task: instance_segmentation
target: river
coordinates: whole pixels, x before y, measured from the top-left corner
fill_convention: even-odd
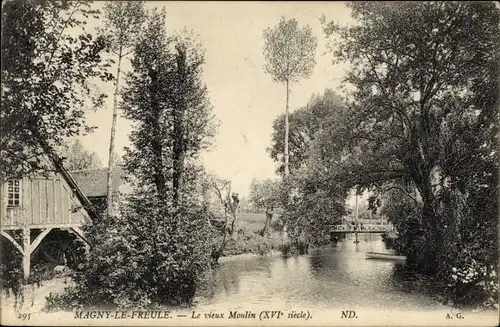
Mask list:
[[[279,325],[294,326],[399,326],[403,325],[422,326],[493,326],[498,324],[498,311],[482,312],[465,312],[441,305],[427,289],[422,287],[422,283],[414,280],[414,274],[407,272],[403,264],[395,262],[365,259],[365,251],[388,251],[378,234],[360,234],[358,244],[353,243],[354,238],[351,234],[342,242],[310,251],[308,255],[286,258],[276,255],[227,258],[211,273],[208,281],[203,287],[195,306],[174,308],[169,320],[159,319],[148,319],[146,325],[155,326],[253,326],[260,325],[275,326]],[[60,312],[46,313],[41,310],[49,290],[54,292],[61,291],[61,281],[53,280],[26,299],[36,299],[37,304],[22,310],[31,314],[31,324],[51,324],[55,321],[62,325],[81,325],[83,320],[75,319],[73,312]],[[145,320],[130,320],[110,319],[83,323],[120,326],[125,325],[145,325]],[[21,323],[15,310],[7,310],[2,318],[2,323],[15,325]],[[280,317],[266,317],[268,310],[283,312]],[[342,318],[344,312],[356,313],[353,318]],[[241,317],[231,318],[232,313],[238,313]],[[1,303],[10,308],[13,304]]]
[[[412,280],[412,274],[405,271],[405,264],[388,261],[366,259],[365,252],[371,251],[388,252],[379,234],[359,234],[360,243],[354,244],[354,235],[348,235],[346,239],[336,244],[313,250],[307,255],[285,258],[278,255],[238,259],[222,263],[216,270],[205,294],[199,300],[199,307],[224,307],[238,304],[263,307],[279,304],[288,308],[306,307],[311,309],[354,308],[424,311],[443,308],[428,291],[423,290],[420,283]]]

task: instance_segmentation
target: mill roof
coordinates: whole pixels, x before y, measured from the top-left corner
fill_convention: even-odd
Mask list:
[[[96,168],[94,169],[89,169],[73,171],[69,172],[81,189],[85,196],[90,198],[95,197],[103,197],[107,196],[107,168]],[[122,186],[125,182],[123,177],[124,171],[118,166],[115,171],[112,186],[113,184],[113,190],[115,191]]]

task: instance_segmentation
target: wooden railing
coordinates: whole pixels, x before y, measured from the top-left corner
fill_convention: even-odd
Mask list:
[[[378,225],[372,224],[374,225],[359,225],[355,226],[350,224],[345,224],[343,225],[330,225],[330,231],[333,232],[387,232],[394,231],[394,226],[390,225],[391,224]]]

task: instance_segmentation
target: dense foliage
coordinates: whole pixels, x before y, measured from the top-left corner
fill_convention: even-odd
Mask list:
[[[323,244],[329,240],[329,225],[337,224],[346,213],[345,206],[345,200],[348,194],[349,187],[335,180],[334,173],[342,158],[344,140],[338,136],[338,130],[343,130],[343,123],[346,118],[346,108],[340,97],[328,88],[323,95],[313,95],[306,106],[295,111],[289,116],[293,123],[290,130],[291,150],[290,160],[291,174],[280,183],[278,201],[283,209],[282,224],[286,223],[293,245],[300,248],[305,252],[308,246]],[[283,129],[284,116],[279,116],[275,121],[272,142],[269,150],[272,158],[282,165],[282,157],[279,153],[282,143],[280,135]],[[281,165],[278,170],[283,171]]]
[[[189,38],[179,37],[171,38],[166,35],[165,13],[153,9],[148,18],[148,25],[136,45],[132,62],[132,71],[126,75],[127,84],[124,89],[122,107],[126,117],[134,121],[135,127],[130,135],[131,147],[127,148],[124,158],[124,167],[134,191],[122,206],[119,217],[106,217],[99,228],[94,228],[93,249],[76,287],[65,295],[67,302],[90,307],[150,308],[165,305],[189,304],[193,299],[201,278],[210,267],[211,259],[211,230],[203,208],[196,193],[199,171],[196,167],[197,154],[207,143],[207,137],[213,133],[211,122],[211,108],[201,78],[202,53],[199,46]]]
[[[312,143],[320,130],[327,124],[331,124],[334,115],[345,106],[340,96],[330,89],[326,89],[323,95],[319,94],[313,94],[306,106],[301,107],[289,114],[290,129],[289,132],[289,168],[292,173],[300,168],[305,161],[310,155],[310,150]],[[283,136],[285,132],[285,113],[277,117],[273,123],[273,131],[271,145],[268,150],[271,157],[278,165],[277,171],[280,175],[284,175],[284,160],[283,153],[284,141]]]
[[[382,194],[389,189],[400,192],[387,207],[398,230],[403,252],[408,255],[408,261],[421,272],[438,277],[446,285],[451,299],[457,304],[492,304],[497,287],[496,272],[497,262],[498,164],[497,137],[499,60],[498,56],[499,12],[493,3],[422,2],[416,3],[383,3],[364,2],[349,4],[358,25],[346,28],[329,22],[324,25],[326,33],[333,36],[331,48],[336,60],[350,63],[352,67],[345,80],[354,87],[348,98],[349,109],[344,130],[333,133],[344,140],[343,147],[348,153],[332,175],[334,179],[352,185],[374,188]]]
[[[88,108],[98,108],[103,104],[104,94],[94,88],[92,82],[100,80],[107,81],[113,77],[106,71],[110,64],[103,58],[108,50],[108,42],[103,38],[96,38],[91,34],[83,30],[87,16],[99,17],[99,11],[92,9],[89,1],[33,1],[15,0],[2,3],[2,107],[0,118],[0,184],[7,178],[19,177],[31,172],[42,172],[47,170],[42,161],[44,148],[39,145],[41,141],[56,147],[63,144],[68,138],[90,129],[85,123],[84,110]]]

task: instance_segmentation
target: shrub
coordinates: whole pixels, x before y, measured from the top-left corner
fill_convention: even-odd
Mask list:
[[[282,256],[284,257],[288,257],[293,255],[297,255],[298,253],[298,252],[295,246],[290,242],[282,242],[278,247],[279,251],[280,251]]]
[[[47,310],[67,310],[75,307],[86,308],[127,308],[142,309],[173,305],[190,304],[194,297],[199,279],[209,269],[210,257],[210,236],[207,231],[207,222],[200,212],[184,209],[177,214],[173,214],[150,202],[146,197],[133,199],[121,218],[109,217],[92,227],[93,248],[88,259],[80,268],[75,280],[76,285],[67,289],[63,295],[52,295],[47,298]]]
[[[419,272],[433,277],[436,282],[435,286],[444,300],[457,306],[484,306],[488,307],[497,306],[498,282],[496,268],[498,263],[497,246],[498,238],[497,231],[498,197],[497,188],[489,187],[478,187],[471,181],[469,185],[465,184],[461,191],[458,187],[443,187],[436,197],[435,227],[433,234],[426,232],[422,223],[422,213],[420,208],[396,194],[391,194],[383,209],[398,231],[396,238],[383,237],[386,243],[397,251],[408,256],[407,263]],[[428,259],[434,257],[434,262]]]
[[[0,260],[0,288],[5,292],[12,292],[13,296],[17,296],[21,293],[23,275],[21,267],[22,267],[22,257],[18,250],[8,241],[2,237],[1,243]]]
[[[440,278],[446,282],[445,294],[458,306],[481,305],[489,307],[498,305],[498,291],[497,266],[498,261],[497,250],[497,221],[493,213],[497,210],[496,203],[487,203],[493,199],[484,196],[485,194],[478,198],[474,198],[474,193],[463,193],[457,190],[453,190],[443,196],[438,212],[444,223],[443,238],[443,243],[446,244],[440,252],[443,263],[440,272]],[[480,211],[476,212],[476,206],[480,206]],[[492,212],[485,211],[489,208]]]
[[[278,234],[276,233],[269,235],[262,236],[258,231],[250,232],[242,231],[237,234],[236,238],[229,238],[223,253],[224,256],[238,255],[247,253],[251,253],[255,254],[264,255],[268,254],[271,250],[278,249],[280,238]]]
[[[281,216],[277,218],[273,220],[272,220],[271,224],[271,228],[276,231],[281,232],[283,229],[284,224],[283,221],[282,216]]]

